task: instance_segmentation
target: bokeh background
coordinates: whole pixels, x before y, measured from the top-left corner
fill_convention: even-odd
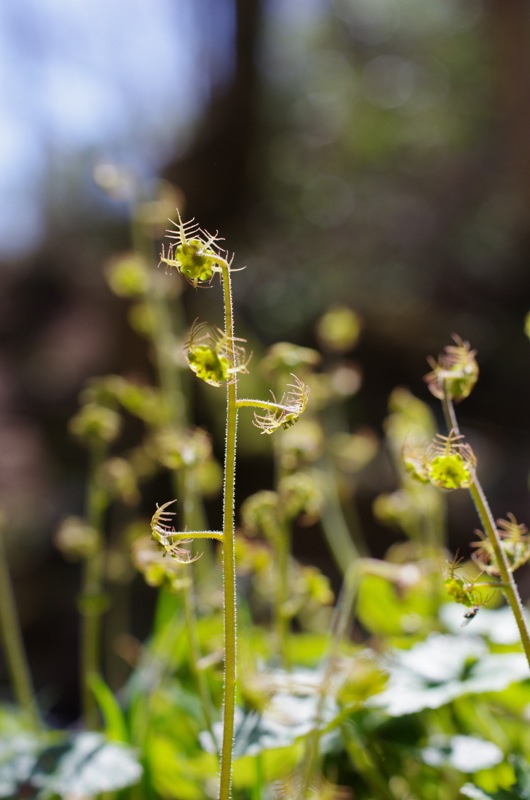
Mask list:
[[[510,510],[528,522],[528,407],[530,347],[522,329],[530,301],[530,7],[525,0],[129,0],[5,0],[0,5],[0,500],[6,519],[5,532],[24,630],[41,698],[61,719],[75,717],[77,627],[74,601],[80,574],[55,551],[51,537],[64,515],[83,512],[86,457],[66,428],[87,378],[108,373],[149,376],[152,370],[147,344],[129,330],[127,304],[111,294],[104,276],[107,260],[130,247],[130,206],[164,194],[209,229],[220,230],[246,270],[237,275],[235,299],[240,325],[256,351],[280,339],[315,347],[315,322],[331,305],[347,304],[363,318],[362,336],[353,356],[363,372],[363,386],[348,406],[348,427],[368,426],[381,436],[389,392],[401,384],[428,401],[423,381],[426,354],[440,352],[455,331],[477,348],[482,372],[478,388],[462,408],[461,422],[479,452],[485,485],[497,517]],[[370,518],[371,499],[392,484],[392,473],[380,459],[359,486],[360,506],[370,546],[380,554],[391,539]],[[242,475],[253,474],[250,489],[271,481],[270,452],[261,444],[242,453]],[[475,524],[471,507],[459,502],[449,521],[453,546],[465,545]],[[189,287],[182,297],[190,322],[203,299]],[[308,559],[327,559],[313,539]]]

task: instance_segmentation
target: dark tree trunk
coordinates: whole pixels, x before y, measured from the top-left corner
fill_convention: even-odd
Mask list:
[[[226,228],[226,222],[248,202],[251,188],[248,178],[249,163],[256,121],[256,109],[258,78],[256,59],[262,9],[262,0],[222,0],[234,5],[236,20],[234,71],[228,84],[212,96],[212,101],[207,109],[191,150],[183,158],[169,164],[164,175],[184,192],[186,203],[186,216],[196,216],[207,228]],[[209,0],[216,4],[221,0]]]

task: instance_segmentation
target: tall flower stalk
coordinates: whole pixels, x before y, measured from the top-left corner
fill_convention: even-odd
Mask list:
[[[248,360],[242,339],[236,339],[232,295],[232,260],[219,245],[219,238],[204,231],[192,221],[183,224],[179,214],[174,230],[168,232],[170,243],[161,253],[161,261],[169,271],[175,269],[195,288],[211,282],[217,274],[223,287],[224,329],[211,329],[200,323],[193,323],[186,349],[188,364],[198,378],[215,387],[226,386],[226,425],[222,531],[177,531],[171,527],[167,503],[156,510],[151,527],[154,537],[170,556],[186,563],[192,559],[181,546],[187,541],[209,538],[222,542],[224,645],[224,680],[219,800],[228,800],[231,796],[233,750],[237,680],[237,614],[235,536],[235,492],[237,429],[239,408],[254,408],[254,422],[263,434],[270,434],[279,428],[286,428],[294,424],[305,409],[308,397],[308,387],[295,376],[279,403],[274,396],[268,401],[238,397],[238,377],[247,372]]]
[[[511,514],[509,521],[494,519],[476,471],[476,457],[461,433],[453,404],[468,397],[478,378],[479,370],[474,350],[458,336],[454,336],[454,345],[449,345],[438,359],[428,359],[432,370],[425,378],[431,393],[441,400],[449,436],[438,436],[424,455],[411,453],[405,454],[405,461],[415,476],[444,490],[467,489],[472,499],[484,529],[482,541],[474,544],[480,548],[474,555],[479,568],[499,580],[481,586],[490,590],[497,588],[502,591],[513,612],[525,654],[530,667],[530,636],[519,593],[513,575],[514,570],[528,559],[530,543],[526,538],[526,527],[518,525]],[[452,564],[447,584],[454,599],[468,607],[465,617],[470,620],[490,597],[481,600],[477,582],[464,579],[454,575],[459,566],[457,561]]]

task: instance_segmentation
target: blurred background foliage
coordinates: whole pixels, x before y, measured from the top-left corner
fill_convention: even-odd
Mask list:
[[[427,353],[438,353],[455,331],[477,348],[482,371],[479,387],[462,410],[462,428],[471,435],[487,490],[499,516],[509,510],[524,519],[527,506],[528,348],[522,324],[530,303],[530,19],[527,0],[152,0],[101,0],[65,4],[52,0],[9,0],[0,7],[0,195],[0,502],[9,520],[7,532],[23,620],[32,653],[47,651],[37,685],[50,685],[65,641],[75,648],[76,620],[72,602],[79,576],[54,551],[50,538],[61,519],[83,507],[85,457],[66,429],[87,378],[114,372],[143,379],[152,372],[147,345],[129,329],[126,303],[110,294],[104,275],[109,258],[130,247],[130,207],[162,195],[208,229],[221,230],[239,265],[248,264],[234,285],[240,326],[257,358],[267,344],[284,339],[317,347],[316,320],[337,303],[349,305],[362,318],[362,335],[354,356],[363,373],[363,386],[348,405],[344,421],[348,431],[367,424],[381,436],[390,391],[403,384],[428,401],[421,379]],[[270,461],[261,439],[247,450],[242,436],[241,497],[270,481]],[[383,453],[358,486],[364,517],[374,496],[396,484],[389,460]],[[474,523],[471,509],[457,498],[450,532],[456,543],[467,542]],[[186,287],[183,300],[190,323],[209,297]],[[366,537],[378,552],[377,527],[370,516]],[[198,399],[198,424],[213,421]]]

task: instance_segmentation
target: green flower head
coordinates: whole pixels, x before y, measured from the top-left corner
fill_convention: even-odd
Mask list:
[[[469,396],[478,379],[479,369],[476,359],[476,351],[471,349],[469,343],[453,334],[454,345],[446,346],[444,353],[436,360],[429,357],[428,362],[433,370],[425,376],[425,380],[431,393],[439,399],[443,399],[445,393],[453,400],[458,402]]]
[[[437,488],[448,490],[463,489],[468,488],[474,481],[476,459],[470,446],[462,441],[463,437],[451,431],[448,437],[437,435],[426,453],[425,466],[425,473],[429,482]]]
[[[193,220],[183,223],[178,213],[178,221],[174,223],[176,231],[168,231],[168,238],[176,240],[168,246],[167,254],[163,247],[159,263],[163,263],[169,268],[174,268],[196,288],[200,284],[204,284],[211,280],[215,272],[221,272],[220,264],[227,264],[226,253],[217,245],[218,237],[202,230]]]
[[[434,485],[442,488],[450,490],[469,487],[472,481],[472,472],[470,468],[459,453],[450,453],[450,454],[437,456],[430,461],[428,468],[428,474],[430,482]]]
[[[246,373],[249,360],[240,339],[229,341],[222,330],[208,330],[205,325],[196,321],[191,328],[186,348],[186,354],[189,367],[200,379],[211,385],[218,387],[230,383],[237,373]]]
[[[451,431],[448,437],[437,435],[430,446],[425,450],[407,447],[403,448],[403,459],[406,470],[417,480],[425,484],[429,483],[439,489],[450,490],[469,488],[474,480],[476,459],[470,446],[464,443],[461,436]]]

